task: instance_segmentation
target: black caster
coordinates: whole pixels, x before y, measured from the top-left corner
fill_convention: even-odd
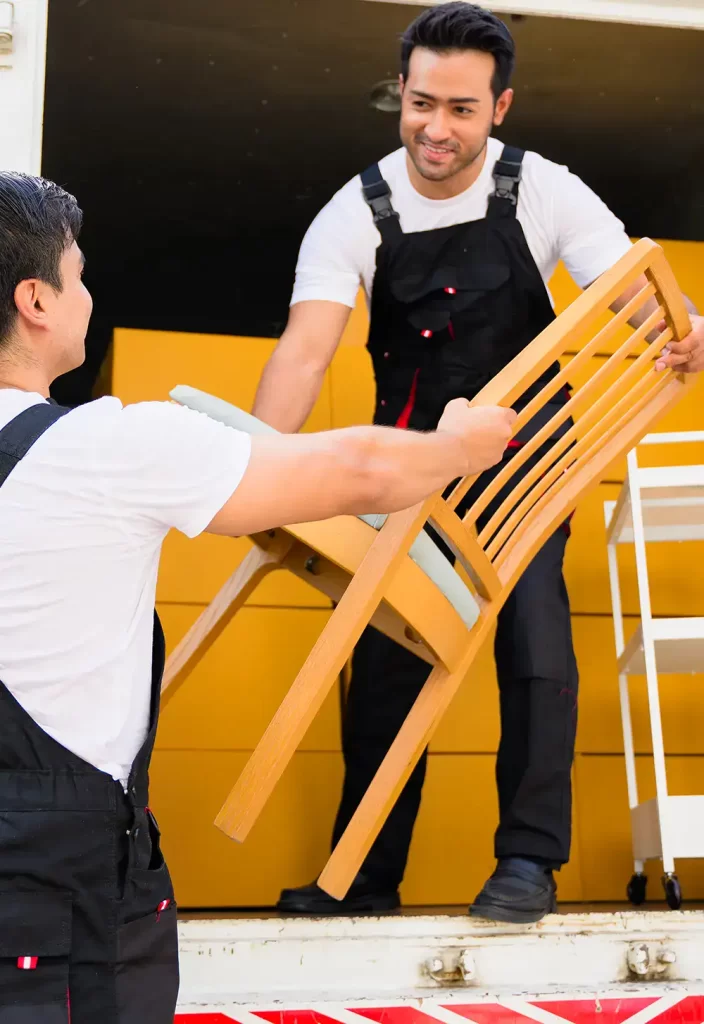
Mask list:
[[[629,902],[635,906],[639,906],[644,903],[646,898],[647,876],[640,872],[634,874],[630,880],[627,887],[627,895]]]
[[[666,902],[671,909],[676,910],[680,909],[682,902],[682,895],[679,881],[677,875],[673,873],[663,875],[662,882],[665,893]]]

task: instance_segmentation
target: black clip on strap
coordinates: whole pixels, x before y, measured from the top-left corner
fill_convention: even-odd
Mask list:
[[[374,221],[383,237],[390,241],[399,238],[402,234],[399,215],[391,203],[391,190],[388,183],[382,178],[378,165],[374,165],[362,173],[361,177],[363,194],[365,201],[372,211]]]
[[[519,189],[522,172],[522,161],[502,160],[496,162],[493,173],[495,184],[495,196],[500,199],[509,201],[513,206],[517,206]]]
[[[365,200],[372,210],[375,222],[386,220],[392,217],[398,218],[398,214],[394,209],[390,200],[391,191],[388,185],[385,181],[380,181],[372,184],[363,186]]]

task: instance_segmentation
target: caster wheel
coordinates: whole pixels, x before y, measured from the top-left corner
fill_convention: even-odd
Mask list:
[[[674,910],[680,909],[682,902],[682,895],[679,881],[676,874],[665,874],[662,880],[666,901],[669,907]]]
[[[635,906],[639,906],[645,902],[646,896],[647,876],[642,873],[635,873],[629,882],[627,888],[627,895],[630,902]]]

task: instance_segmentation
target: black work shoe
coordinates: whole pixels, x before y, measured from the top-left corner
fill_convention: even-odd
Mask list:
[[[518,923],[534,923],[557,910],[556,895],[556,884],[550,869],[524,858],[512,857],[499,860],[496,869],[484,886],[469,909],[470,915],[501,922]]]
[[[335,916],[353,914],[382,913],[396,910],[401,906],[398,890],[386,889],[359,873],[356,877],[346,897],[339,901],[325,893],[315,882],[298,888],[284,889],[275,908],[282,913],[307,914],[322,916]]]

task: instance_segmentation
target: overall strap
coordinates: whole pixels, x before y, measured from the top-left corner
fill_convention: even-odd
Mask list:
[[[515,218],[516,215],[523,160],[525,151],[513,146],[505,146],[500,159],[496,161],[493,171],[495,190],[489,201],[488,212],[488,217],[510,217]]]
[[[23,411],[0,430],[0,487],[4,483],[17,464],[27,453],[35,443],[52,424],[71,410],[53,403],[39,403]]]
[[[388,184],[382,176],[378,164],[374,164],[361,173],[362,190],[365,201],[371,209],[375,224],[381,235],[384,242],[391,243],[398,241],[403,237],[399,216],[391,202],[391,190]]]

